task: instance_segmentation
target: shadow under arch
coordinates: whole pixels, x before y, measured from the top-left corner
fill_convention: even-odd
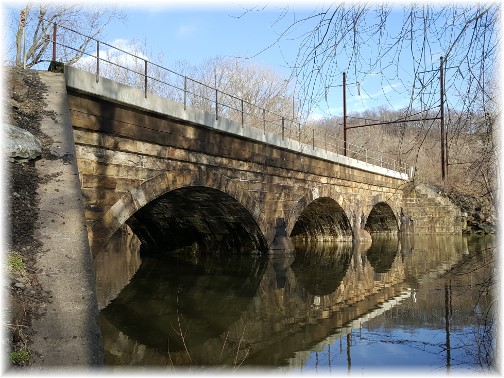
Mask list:
[[[198,258],[190,258],[165,254],[160,254],[155,257],[143,257],[141,266],[127,286],[100,312],[99,321],[102,326],[103,337],[107,341],[108,334],[113,335],[119,331],[129,338],[141,344],[155,349],[162,353],[184,351],[186,347],[191,348],[224,333],[243,313],[256,293],[267,265],[267,259],[263,256],[232,256],[224,257],[206,256]]]
[[[211,253],[229,253],[234,254],[249,253],[254,251],[266,252],[268,248],[264,237],[254,218],[243,205],[230,195],[216,189],[199,186],[191,186],[173,190],[155,199],[134,213],[126,222],[142,242],[142,250],[172,252],[188,249],[192,254],[197,251],[199,255]]]
[[[366,221],[364,228],[367,231],[372,235],[375,234],[397,234],[399,230],[397,217],[390,206],[385,202],[379,202],[374,205],[369,214]]]
[[[217,172],[208,172],[204,167],[195,171],[167,171],[160,174],[143,182],[137,187],[131,189],[126,193],[107,210],[102,217],[95,222],[90,229],[89,236],[91,249],[94,255],[121,226],[135,213],[149,203],[171,191],[186,187],[198,186],[215,189],[227,194],[243,206],[254,219],[264,236],[267,229],[266,221],[257,202],[231,178],[221,175]]]
[[[290,234],[290,238],[295,241],[311,242],[315,240],[322,241],[351,241],[353,238],[352,228],[349,220],[343,208],[333,199],[329,197],[319,197],[307,205],[302,211],[295,223]]]

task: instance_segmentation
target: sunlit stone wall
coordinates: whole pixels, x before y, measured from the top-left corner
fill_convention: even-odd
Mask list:
[[[182,105],[151,95],[148,100],[140,90],[141,106],[129,100],[138,90],[105,80],[98,82],[92,75],[81,80],[79,76],[67,77],[68,100],[76,147],[77,159],[90,241],[93,251],[100,246],[141,208],[172,190],[194,186],[216,189],[236,199],[249,213],[259,228],[267,246],[275,245],[279,236],[304,235],[325,239],[330,236],[342,239],[369,240],[369,233],[412,232],[457,232],[457,214],[450,208],[431,198],[421,201],[405,200],[404,192],[407,176],[321,150],[312,149],[298,142],[281,138],[244,125],[236,125],[222,117],[217,121],[214,116],[198,110],[184,109]],[[337,218],[327,220],[329,215],[315,212],[315,218],[310,220],[304,213],[308,206],[320,199],[341,209]],[[104,88],[114,99],[97,93]],[[156,102],[155,110],[148,110],[150,104]],[[294,228],[301,218],[302,224]]]

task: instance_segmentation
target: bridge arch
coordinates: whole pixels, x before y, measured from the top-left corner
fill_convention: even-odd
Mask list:
[[[241,188],[237,181],[216,172],[207,172],[203,169],[196,171],[191,170],[183,171],[167,171],[143,182],[137,187],[130,190],[105,212],[102,218],[95,222],[91,229],[90,236],[91,248],[94,254],[122,225],[127,223],[134,229],[143,242],[153,243],[153,238],[141,223],[145,222],[148,212],[156,211],[153,205],[157,200],[161,200],[165,206],[169,206],[177,199],[190,196],[201,204],[207,199],[210,204],[205,212],[200,217],[213,211],[224,222],[219,225],[215,223],[211,224],[203,221],[197,229],[201,233],[205,227],[215,228],[221,228],[221,234],[229,234],[236,233],[240,235],[248,231],[252,233],[251,238],[257,249],[263,251],[268,247],[264,236],[267,225],[258,203]],[[239,222],[245,222],[244,228],[239,226]],[[232,206],[227,211],[224,206]],[[182,222],[189,222],[186,217]],[[186,205],[190,206],[186,200]]]
[[[291,239],[311,240],[352,241],[352,228],[350,218],[341,204],[343,200],[342,196],[338,196],[338,200],[335,199],[337,193],[333,193],[330,188],[324,187],[314,188],[299,199],[292,209],[287,224],[287,233]]]
[[[372,235],[375,234],[391,234],[398,233],[399,229],[399,225],[397,216],[390,205],[383,201],[379,201],[373,205],[373,206],[367,217],[364,227],[364,229]]]

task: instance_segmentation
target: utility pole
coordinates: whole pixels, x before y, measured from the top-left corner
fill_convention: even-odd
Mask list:
[[[23,9],[20,14],[20,25],[22,28],[23,49],[23,69],[26,69],[26,35],[25,31],[26,23],[26,11],[27,10]]]
[[[347,126],[346,105],[346,72],[343,72],[343,130],[344,150],[344,156],[347,156]]]
[[[441,143],[441,165],[442,179],[444,183],[446,176],[446,172],[445,167],[446,169],[445,158],[445,147],[446,139],[445,135],[444,116],[444,89],[443,66],[443,58],[441,55],[440,60],[440,113]]]

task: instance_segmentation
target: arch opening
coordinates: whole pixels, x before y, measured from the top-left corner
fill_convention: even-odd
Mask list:
[[[176,189],[168,192],[147,204],[132,215],[126,222],[142,242],[142,250],[168,253],[185,251],[190,253],[203,255],[219,253],[244,254],[255,252],[266,252],[268,248],[264,237],[254,218],[244,206],[230,195],[216,189],[199,186],[193,186]]]
[[[383,234],[391,235],[389,234],[397,234],[398,230],[398,226],[397,219],[393,211],[389,205],[384,202],[378,202],[372,209],[368,216],[364,229],[372,235]]]
[[[331,198],[325,197],[321,197],[310,203],[303,211],[296,222],[290,234],[291,239],[295,242],[330,241],[352,241],[352,229],[349,220],[342,207],[336,201]]]

